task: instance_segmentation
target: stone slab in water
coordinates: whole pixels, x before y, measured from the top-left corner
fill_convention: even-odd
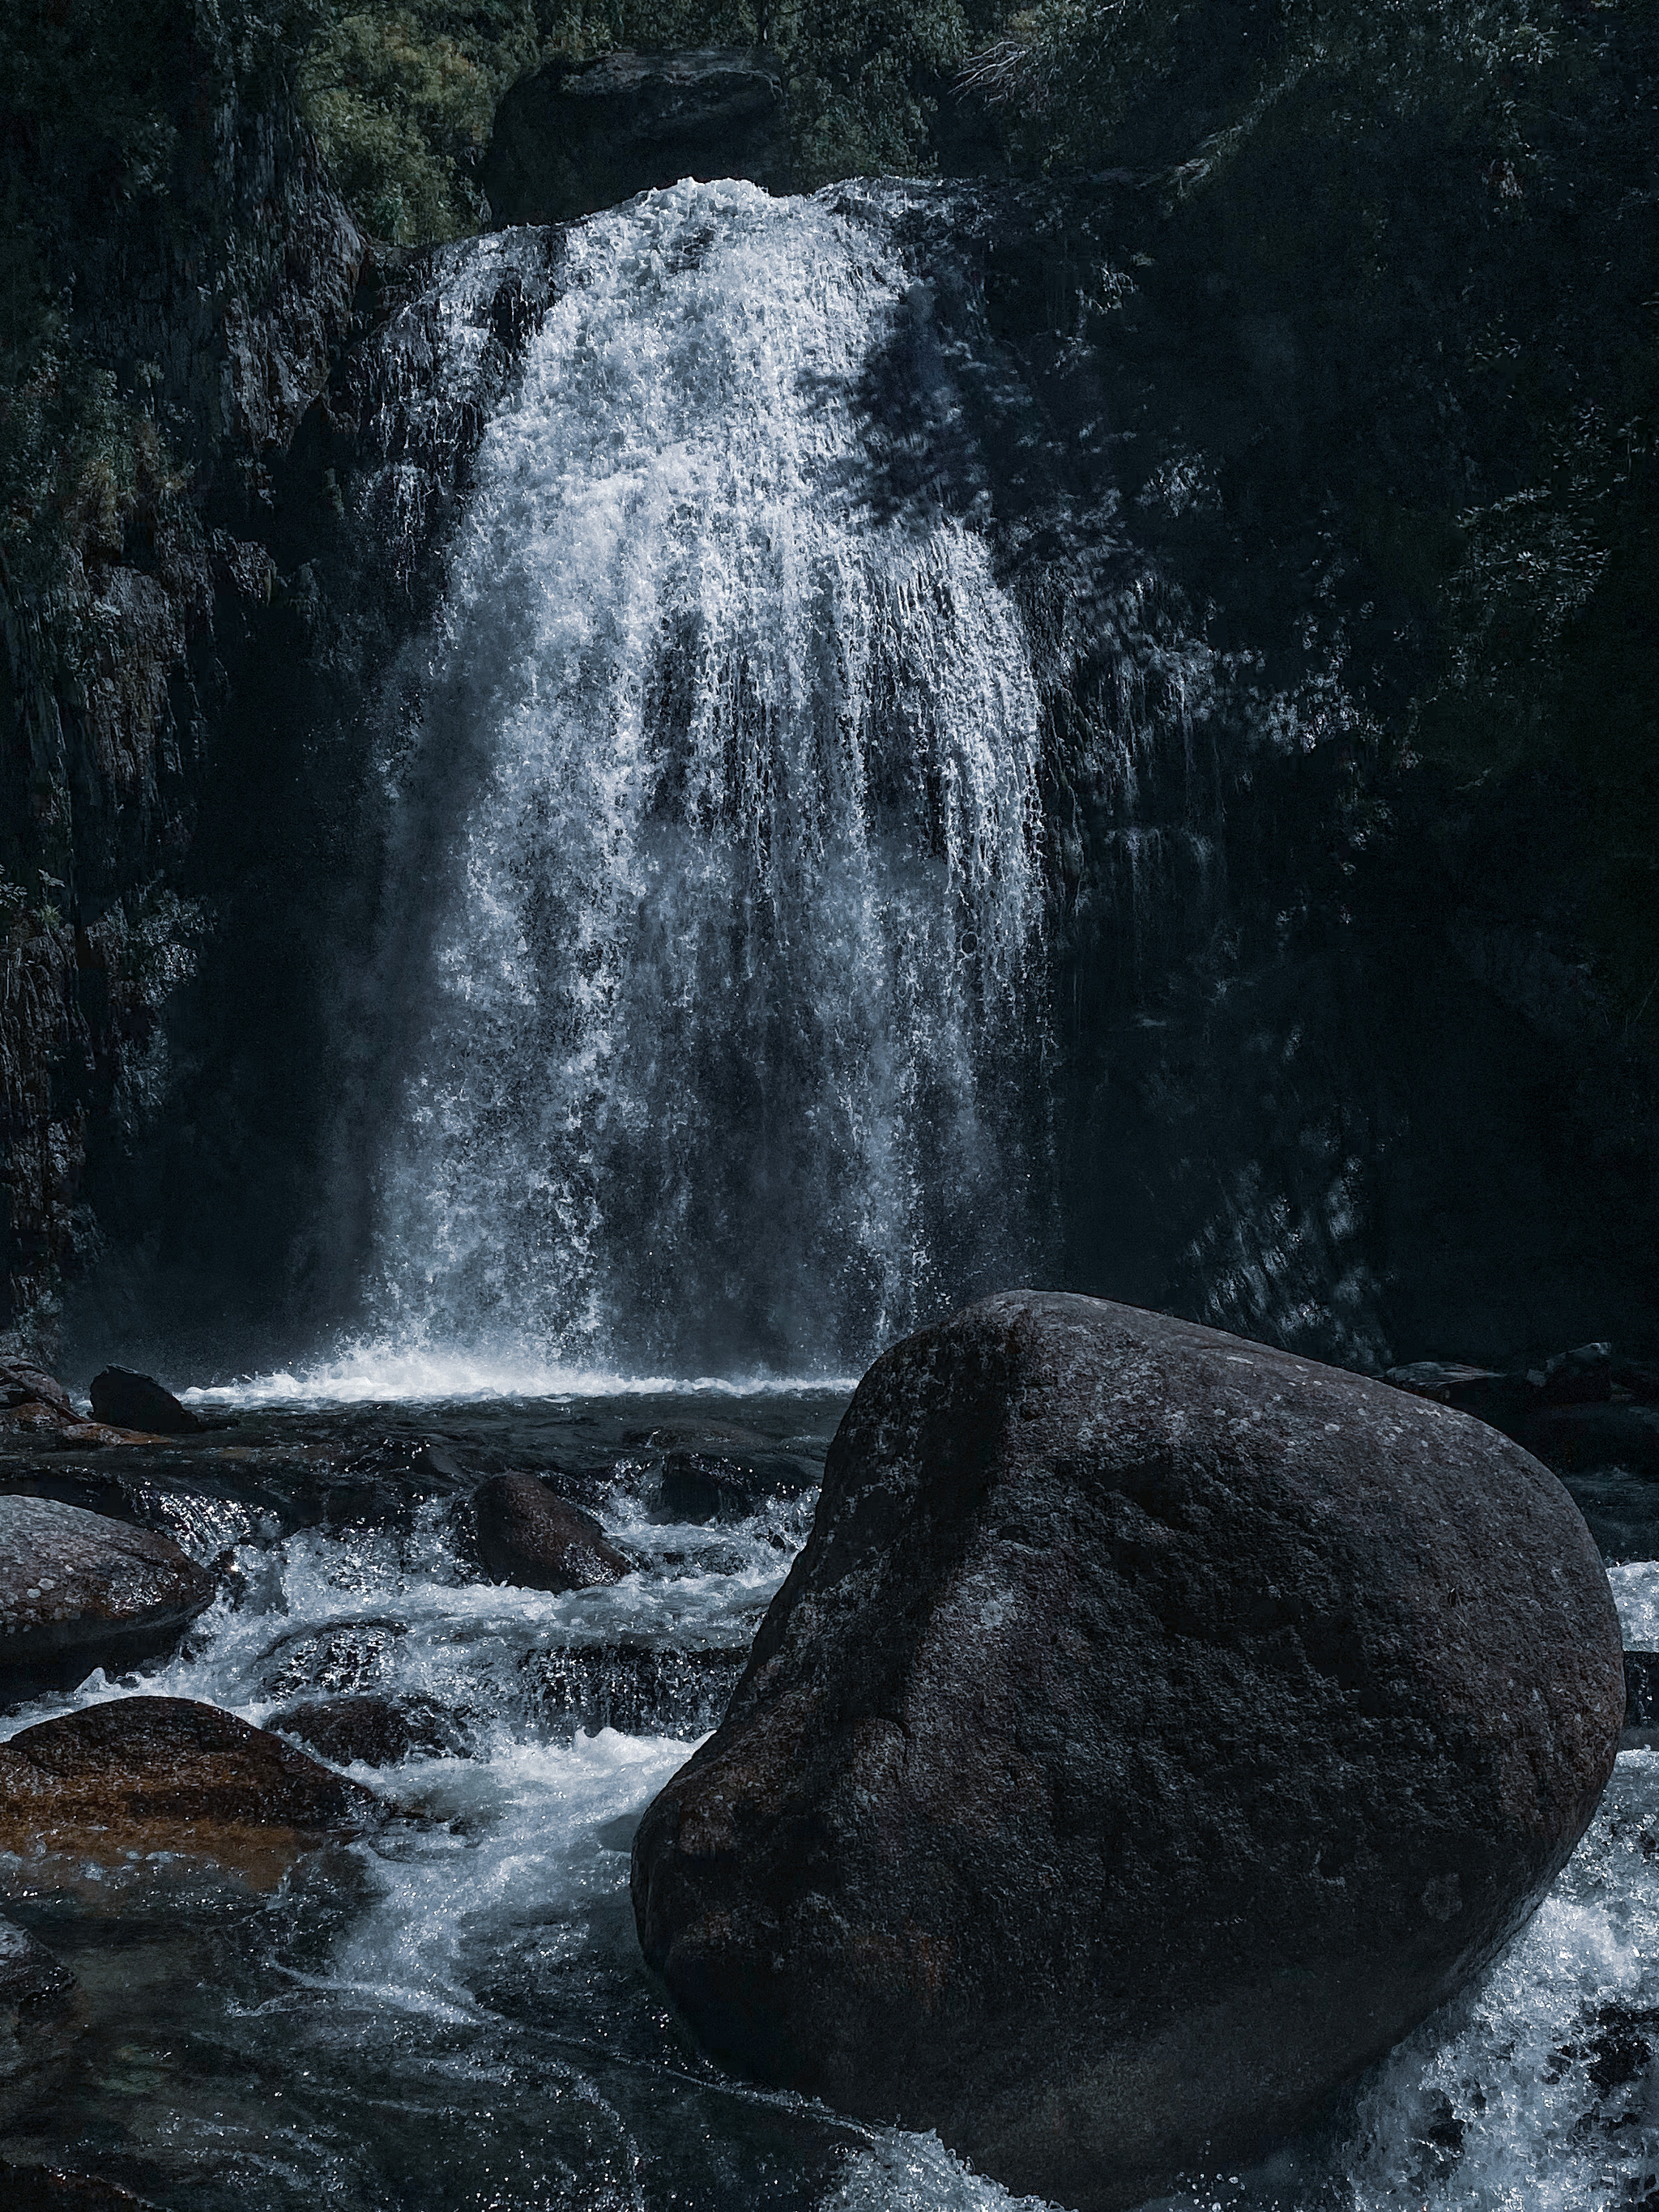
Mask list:
[[[172,1539],[153,1529],[137,1528],[52,1499],[16,1495],[0,1497],[0,1696],[19,1697],[45,1687],[71,1687],[100,1666],[112,1671],[167,1651],[210,1601],[217,1587],[216,1575],[191,1559]]]
[[[634,1846],[633,1899],[643,1951],[707,2048],[730,2064],[869,2119],[930,2130],[1010,2188],[1105,2212],[1280,2141],[1466,1981],[1528,1917],[1584,1829],[1613,1765],[1626,1698],[1619,1630],[1601,1559],[1559,1481],[1496,1429],[1383,1385],[1172,1319],[1081,1297],[1023,1291],[990,1299],[894,1347],[866,1375],[831,1447],[812,1536],[764,1621],[725,1723],[651,1805]]]
[[[476,1503],[477,1551],[486,1572],[494,1582],[558,1593],[616,1583],[630,1572],[632,1565],[606,1539],[599,1522],[560,1498],[534,1475],[505,1474],[491,1478],[478,1488]]]
[[[775,191],[787,190],[788,158],[783,78],[776,58],[762,49],[704,49],[612,54],[581,67],[553,62],[513,85],[498,106],[481,178],[497,222],[543,224],[568,221],[685,179],[747,178]]]

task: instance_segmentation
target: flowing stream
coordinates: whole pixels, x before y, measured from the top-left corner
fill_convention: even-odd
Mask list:
[[[300,1856],[272,1887],[172,1856],[8,1861],[0,1867],[4,1909],[42,1937],[79,1977],[70,2013],[24,2063],[0,2035],[0,2154],[99,2173],[175,2212],[1008,2212],[1012,2199],[928,2137],[855,2124],[799,2098],[753,2090],[704,2062],[667,2013],[640,1961],[628,1895],[629,1843],[642,1808],[718,1717],[750,1635],[811,1521],[813,1479],[843,1401],[837,1393],[635,1392],[605,1397],[348,1405],[233,1401],[232,1426],[144,1462],[165,1520],[203,1558],[234,1541],[242,1573],[173,1662],[118,1686],[101,1678],[9,1716],[4,1730],[132,1690],[198,1698],[279,1729],[295,1709],[377,1698],[408,1717],[418,1739],[406,1757],[347,1766],[399,1812],[382,1831]],[[1384,2062],[1333,2119],[1266,2171],[1199,2177],[1169,2203],[1183,2212],[1616,2212],[1652,2205],[1659,2179],[1653,2050],[1659,2039],[1659,1753],[1625,1753],[1596,1821],[1536,1918],[1481,1982]],[[482,1583],[465,1542],[465,1487],[416,1498],[442,1463],[538,1468],[596,1509],[638,1566],[617,1586],[557,1597]],[[684,1449],[758,1470],[788,1490],[726,1522],[676,1521],[665,1505],[664,1473]],[[1613,1570],[1628,1633],[1647,1641],[1659,1616],[1659,1571]],[[274,1517],[301,1510],[325,1517],[283,1536]]]

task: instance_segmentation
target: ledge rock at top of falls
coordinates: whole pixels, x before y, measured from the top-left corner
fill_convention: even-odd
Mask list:
[[[644,1954],[712,2054],[868,2119],[929,2130],[1010,2188],[1105,2212],[1285,2136],[1464,1983],[1532,1912],[1588,1823],[1613,1765],[1625,1698],[1619,1630],[1604,1572],[1581,1518],[1556,1478],[1511,1441],[1471,1419],[1365,1379],[1180,1321],[1078,1296],[1017,1291],[988,1299],[889,1350],[866,1376],[831,1447],[812,1535],[764,1620],[726,1720],[647,1810],[633,1851],[633,1899]]]
[[[784,73],[776,56],[766,49],[718,48],[617,52],[581,65],[556,60],[521,79],[506,93],[496,112],[481,178],[497,222],[539,224],[570,221],[682,179],[747,179],[775,193],[789,189],[789,150]]]

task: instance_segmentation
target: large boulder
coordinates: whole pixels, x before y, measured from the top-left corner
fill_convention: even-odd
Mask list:
[[[830,1449],[812,1535],[763,1622],[725,1722],[650,1806],[633,1850],[633,1900],[643,1950],[706,2047],[727,2063],[867,2118],[931,2130],[1008,2186],[1093,2211],[1125,2206],[1296,2130],[1328,2096],[1453,1993],[1526,1920],[1584,1829],[1613,1766],[1626,1700],[1618,1626],[1600,1559],[1560,1483],[1513,1442],[1471,1418],[1368,1380],[1172,1319],[1079,1297],[1019,1291],[989,1299],[890,1350],[866,1376]]]
[[[481,179],[498,223],[550,223],[570,220],[684,179],[746,178],[775,192],[788,189],[788,147],[783,77],[776,57],[763,49],[705,49],[647,52],[621,52],[584,65],[552,62],[513,85],[498,106]]]
[[[137,1528],[54,1499],[15,1495],[0,1497],[0,1698],[21,1697],[47,1687],[72,1687],[99,1666],[112,1671],[167,1652],[215,1595],[219,1579],[160,1531]]]

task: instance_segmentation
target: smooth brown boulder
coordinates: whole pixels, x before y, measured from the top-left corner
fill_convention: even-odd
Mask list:
[[[26,1860],[45,1854],[116,1863],[135,1853],[165,1852],[213,1861],[262,1882],[276,1880],[296,1853],[336,1835],[355,1833],[382,1817],[385,1808],[374,1795],[275,1736],[218,1708],[186,1699],[141,1696],[109,1700],[21,1730],[0,1747],[0,1849]]]
[[[113,1672],[167,1652],[212,1598],[219,1584],[216,1573],[191,1560],[171,1538],[51,1499],[17,1495],[0,1497],[0,1695],[15,1698],[48,1687],[73,1687],[99,1666]]]
[[[527,1474],[507,1474],[493,1478],[481,1486],[476,1498],[477,1551],[486,1573],[494,1582],[558,1593],[617,1582],[631,1571],[630,1563],[607,1541],[600,1522],[557,1497],[540,1480]]]
[[[990,1299],[895,1346],[866,1375],[830,1449],[812,1534],[763,1624],[725,1722],[647,1809],[633,1850],[633,1900],[645,1957],[712,2054],[866,2119],[933,2130],[998,2181],[1088,2212],[1111,2212],[1279,2142],[1463,1984],[1529,1916],[1587,1825],[1613,1764],[1626,1699],[1619,1629],[1601,1560],[1561,1484],[1511,1440],[1473,1419],[1373,1382],[1177,1321],[1079,1297],[1022,1291]]]

